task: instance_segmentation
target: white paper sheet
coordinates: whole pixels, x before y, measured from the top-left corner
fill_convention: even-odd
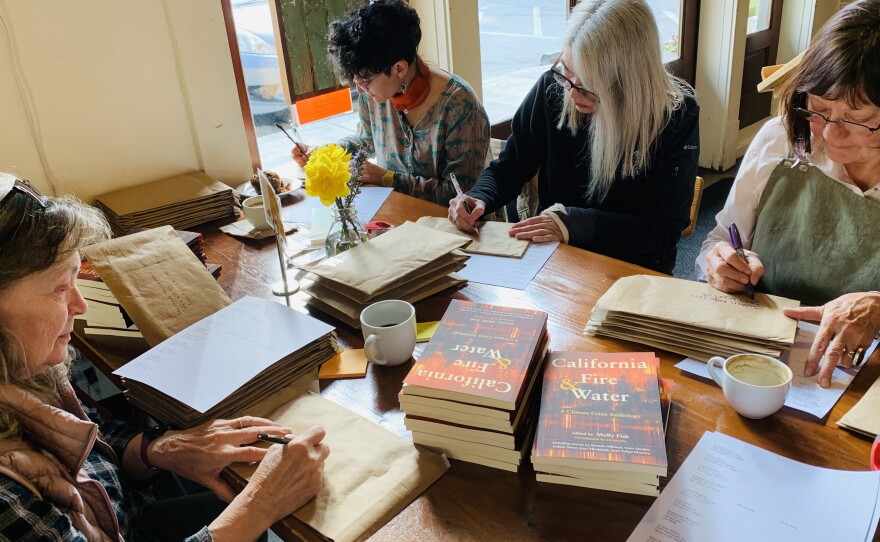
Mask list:
[[[793,373],[792,386],[784,405],[807,413],[821,419],[827,415],[865,364],[855,369],[834,368],[830,388],[822,388],[818,382],[818,375],[807,377],[803,376],[804,367],[813,341],[818,331],[818,325],[806,322],[799,322],[796,338],[791,350],[784,351],[781,360],[789,366]],[[710,379],[706,363],[690,358],[686,358],[675,366],[686,372]],[[865,355],[865,359],[869,358],[879,344],[877,339],[869,347]]]
[[[531,243],[521,258],[514,258],[477,254],[471,254],[466,267],[458,272],[471,282],[524,290],[554,252],[559,243]]]
[[[114,372],[118,376],[144,383],[201,412],[208,410],[272,364],[333,330],[330,326],[273,301],[252,297],[245,297],[176,334]]]
[[[722,434],[706,432],[629,538],[631,542],[667,542],[710,541],[717,542],[765,541],[784,542],[871,540],[877,527],[878,497],[880,493],[880,472],[864,471],[839,471],[811,466],[791,460]]]
[[[364,223],[370,222],[394,189],[386,187],[361,187],[361,191],[355,198],[354,203],[358,213],[358,218]],[[312,209],[325,207],[317,197],[307,197],[294,207],[282,209],[282,218],[287,222],[303,223],[311,226],[312,218]]]

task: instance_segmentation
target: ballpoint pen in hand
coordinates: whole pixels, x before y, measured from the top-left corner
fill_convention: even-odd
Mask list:
[[[737,227],[735,223],[731,223],[729,227],[729,232],[732,246],[738,255],[744,262],[748,263],[748,259],[744,251],[740,235]],[[750,299],[754,299],[754,287],[749,280],[745,287],[745,290]]]
[[[281,123],[275,123],[275,126],[283,132],[288,138],[304,155],[308,155],[308,151],[304,144],[293,137],[288,132]],[[297,136],[299,139],[299,135],[295,127],[291,127],[292,130]]]
[[[259,433],[257,437],[258,440],[271,443],[278,444],[286,444],[292,441],[290,438],[266,434],[267,433]]]
[[[465,198],[464,195],[454,173],[450,173],[450,179],[453,186],[458,196]],[[465,199],[462,200],[466,211],[470,214],[472,213],[472,210]],[[475,234],[478,235],[480,234],[475,221],[473,228]]]

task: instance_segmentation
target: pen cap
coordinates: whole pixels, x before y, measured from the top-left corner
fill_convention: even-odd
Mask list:
[[[736,249],[742,248],[742,244],[739,232],[736,224],[731,224],[729,227],[729,232],[732,246]]]

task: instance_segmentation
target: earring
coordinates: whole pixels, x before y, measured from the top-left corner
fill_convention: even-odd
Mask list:
[[[401,94],[405,94],[407,89],[406,84],[405,82],[402,82],[400,86],[400,90]]]

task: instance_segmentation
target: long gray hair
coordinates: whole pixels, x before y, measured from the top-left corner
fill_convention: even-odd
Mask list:
[[[45,270],[85,246],[110,237],[109,227],[100,211],[69,196],[59,197],[46,197],[46,208],[24,194],[16,193],[0,208],[0,294],[27,276]],[[60,378],[67,378],[67,365],[62,364],[38,375],[29,374],[24,352],[19,339],[10,332],[6,322],[0,321],[0,382],[16,384],[50,403],[55,395]],[[0,438],[17,436],[20,432],[14,413],[0,409]]]
[[[662,63],[657,26],[650,8],[644,0],[583,0],[570,12],[563,43],[571,49],[572,66],[567,66],[587,88],[595,92],[601,101],[589,122],[591,154],[591,168],[587,196],[599,200],[605,197],[618,173],[631,177],[649,165],[651,145],[684,99],[684,89],[692,90],[685,82],[669,74]],[[568,128],[573,135],[586,124],[587,115],[576,111],[570,94],[566,92],[563,99],[563,108],[558,129]]]

